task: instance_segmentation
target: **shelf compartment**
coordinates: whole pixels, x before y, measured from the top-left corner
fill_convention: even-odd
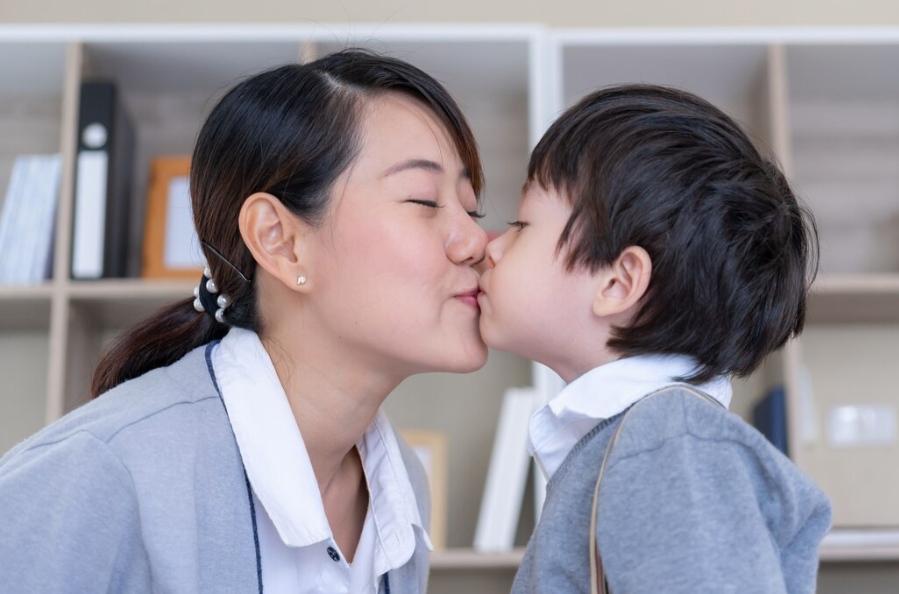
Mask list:
[[[193,289],[199,281],[199,277],[196,282],[188,281],[146,281],[138,279],[129,279],[88,282],[73,282],[68,285],[67,292],[73,304],[91,317],[93,324],[109,329],[122,329],[138,322],[160,308],[177,301],[193,296]]]
[[[121,333],[165,306],[182,299],[191,298],[195,283],[188,281],[146,281],[138,279],[122,279],[97,281],[69,282],[64,290],[68,300],[66,322],[66,351],[69,355],[65,365],[62,393],[62,413],[68,412],[88,400],[91,375],[105,347]]]
[[[592,43],[571,41],[561,47],[561,64],[562,78],[560,108],[565,108],[573,104],[589,92],[605,86],[624,83],[644,83],[671,86],[690,91],[711,102],[737,120],[756,138],[769,146],[773,145],[770,117],[769,74],[769,55],[772,49],[766,44],[701,44],[691,43],[653,44],[630,44]]]
[[[63,93],[65,76],[67,44],[59,42],[0,41],[0,218],[3,211],[15,161],[20,155],[51,154],[60,154],[63,123]],[[11,313],[0,313],[0,327],[5,327],[5,320]],[[35,327],[34,320],[27,316],[23,323]]]
[[[300,42],[204,42],[176,41],[157,43],[144,41],[118,42],[89,42],[84,44],[83,78],[111,78],[117,83],[125,109],[134,126],[135,142],[131,190],[130,242],[128,248],[128,277],[140,277],[146,203],[151,163],[156,156],[191,154],[201,126],[208,114],[222,96],[242,79],[267,68],[298,61]]]
[[[808,325],[796,347],[797,356],[793,372],[797,379],[793,405],[790,410],[791,452],[796,462],[832,499],[834,514],[834,526],[838,528],[884,528],[899,529],[899,508],[894,504],[899,498],[899,474],[884,471],[899,465],[899,444],[895,427],[899,413],[899,394],[893,376],[896,355],[899,351],[899,323],[881,323],[872,324],[814,323]],[[842,407],[864,407],[856,410],[859,420],[840,421],[842,414],[854,412]],[[840,435],[859,436],[848,441]],[[876,420],[861,422],[868,417]]]
[[[4,379],[0,391],[0,456],[20,441],[41,429],[44,423],[45,407],[45,397],[47,389],[48,363],[50,341],[48,333],[41,330],[12,330],[4,327],[0,337],[0,374]],[[8,305],[0,300],[0,308]]]
[[[66,43],[0,41],[0,210],[4,201],[15,157],[24,154],[51,154],[60,152],[62,102],[66,47]]]
[[[0,330],[5,331],[40,330],[47,331],[50,326],[51,303],[53,294],[53,286],[48,283],[39,285],[23,286],[0,286]]]
[[[810,206],[818,221],[821,243],[821,270],[830,274],[899,273],[899,169],[895,165],[899,160],[899,78],[882,74],[899,69],[899,44],[863,45],[856,44],[834,45],[787,45],[786,58],[794,168],[792,174],[795,188]]]

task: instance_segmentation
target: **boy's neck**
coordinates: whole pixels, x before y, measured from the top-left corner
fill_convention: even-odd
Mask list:
[[[570,359],[566,361],[562,361],[547,365],[567,383],[571,383],[581,376],[592,370],[620,359],[618,355],[607,351],[603,348],[601,353],[595,353],[590,356],[579,359]]]

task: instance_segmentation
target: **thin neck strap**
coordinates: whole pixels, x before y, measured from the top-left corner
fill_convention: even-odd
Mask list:
[[[612,451],[619,438],[627,418],[634,409],[647,400],[660,394],[673,390],[679,389],[687,391],[704,400],[727,410],[723,404],[709,395],[691,386],[682,385],[667,386],[651,393],[642,398],[629,408],[620,421],[606,449],[595,486],[591,514],[589,552],[590,560],[590,568],[591,590],[592,594],[609,594],[608,583],[604,571],[602,583],[598,584],[599,567],[596,548],[597,530],[598,499],[599,491],[606,467]]]

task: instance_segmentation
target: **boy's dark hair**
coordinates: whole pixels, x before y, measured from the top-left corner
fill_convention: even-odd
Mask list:
[[[620,85],[593,92],[565,112],[550,128],[533,151],[528,168],[528,181],[559,192],[572,204],[572,214],[560,238],[559,253],[567,247],[566,267],[594,271],[611,264],[629,246],[641,246],[652,257],[653,269],[649,288],[629,326],[614,328],[607,346],[623,356],[646,354],[686,354],[695,358],[698,365],[691,376],[677,379],[700,384],[722,373],[746,376],[756,369],[766,356],[803,330],[808,290],[817,272],[818,238],[813,216],[797,199],[783,173],[771,159],[762,156],[736,122],[708,102],[686,91],[651,85]]]

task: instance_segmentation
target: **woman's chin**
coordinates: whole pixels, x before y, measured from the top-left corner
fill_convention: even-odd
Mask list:
[[[445,366],[441,371],[452,373],[471,373],[477,371],[486,365],[488,358],[488,350],[486,345],[479,338],[477,341],[464,347],[457,357],[454,357],[452,361],[447,361]]]

